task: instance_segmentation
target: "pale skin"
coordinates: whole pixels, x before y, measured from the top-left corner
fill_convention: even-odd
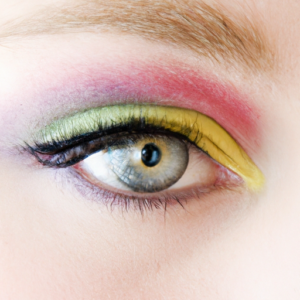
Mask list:
[[[232,15],[245,14],[250,19],[257,18],[270,44],[276,67],[266,72],[250,72],[243,67],[210,60],[186,49],[176,48],[171,45],[151,42],[140,37],[124,36],[120,34],[76,32],[69,34],[46,35],[0,39],[0,266],[0,299],[22,300],[47,299],[146,299],[207,299],[211,300],[286,299],[295,300],[300,298],[300,194],[299,190],[300,166],[299,148],[300,118],[300,25],[299,21],[300,5],[298,1],[237,0],[221,2]],[[195,199],[186,203],[184,209],[179,206],[145,212],[142,216],[139,211],[127,211],[117,208],[113,210],[78,193],[72,186],[72,178],[61,181],[55,170],[41,167],[30,154],[17,150],[16,145],[29,140],[34,127],[41,128],[51,120],[82,109],[102,104],[97,98],[83,101],[76,99],[60,102],[42,99],[42,92],[67,81],[69,77],[81,74],[92,77],[98,65],[111,64],[110,70],[118,76],[121,64],[134,58],[139,62],[163,61],[167,58],[184,64],[199,73],[204,69],[209,73],[248,95],[248,104],[259,112],[258,130],[260,143],[238,133],[239,143],[249,149],[248,154],[265,175],[266,183],[261,191],[253,193],[246,191],[224,191],[199,201]],[[33,13],[41,8],[40,1],[27,0],[21,1],[0,1],[1,24]],[[44,0],[42,8],[60,5],[63,1]]]

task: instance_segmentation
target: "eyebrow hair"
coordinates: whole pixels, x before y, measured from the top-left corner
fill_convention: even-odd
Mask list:
[[[85,0],[79,4],[45,9],[23,19],[4,24],[0,33],[0,45],[3,38],[14,37],[31,36],[45,34],[56,34],[80,32],[102,32],[127,34],[141,37],[149,41],[166,43],[176,47],[182,47],[192,50],[198,54],[220,61],[222,59],[230,63],[237,63],[256,71],[265,71],[273,67],[273,57],[270,45],[262,30],[246,16],[228,16],[222,7],[217,8],[202,1],[189,0]]]

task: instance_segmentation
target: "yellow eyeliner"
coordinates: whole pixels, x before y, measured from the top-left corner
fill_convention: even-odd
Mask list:
[[[263,187],[264,181],[264,177],[262,173],[245,152],[225,130],[217,123],[212,119],[207,116],[193,110],[167,106],[139,105],[118,105],[116,106],[110,106],[94,108],[54,122],[43,129],[37,134],[36,139],[38,143],[49,143],[53,141],[67,140],[80,135],[120,125],[129,124],[135,121],[145,122],[144,124],[165,129],[183,135],[222,165],[240,176],[245,182],[248,188],[253,191],[258,191]]]

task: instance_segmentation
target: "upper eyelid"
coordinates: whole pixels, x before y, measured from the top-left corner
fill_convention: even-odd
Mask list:
[[[46,145],[41,147],[37,145],[35,148],[29,145],[28,144],[28,149],[37,159],[41,163],[46,166],[51,167],[65,168],[66,167],[71,166],[83,160],[94,153],[108,149],[109,147],[113,147],[123,145],[128,145],[128,139],[132,140],[139,140],[145,137],[150,138],[148,137],[156,138],[158,135],[161,139],[165,136],[170,136],[170,135],[186,142],[188,147],[194,145],[185,137],[177,134],[173,134],[167,131],[160,133],[148,133],[142,132],[132,133],[128,133],[125,135],[120,134],[112,136],[108,134],[109,140],[105,138],[106,136],[90,140],[89,139],[85,142],[71,146],[66,149],[61,149],[56,152],[46,151],[45,150]],[[70,161],[64,158],[68,155],[73,152],[76,156],[76,160],[74,158]],[[55,162],[63,157],[65,161],[58,164]],[[119,141],[122,140],[122,143]],[[140,136],[142,133],[142,137]]]
[[[212,119],[195,111],[181,108],[164,106],[144,105],[117,105],[113,106],[101,107],[80,113],[65,119],[57,121],[43,129],[37,135],[37,141],[42,144],[58,141],[63,137],[65,139],[71,139],[72,137],[101,129],[105,130],[110,125],[121,123],[124,121],[144,120],[145,124],[151,124],[155,126],[160,126],[167,130],[184,135],[197,146],[218,162],[243,178],[247,185],[252,190],[260,190],[264,182],[264,176],[248,156],[225,130]]]
[[[62,135],[60,139],[50,141],[41,143],[35,141],[35,146],[28,145],[32,150],[38,152],[42,154],[52,154],[78,146],[82,144],[98,140],[99,139],[108,135],[115,135],[117,131],[117,133],[132,134],[136,134],[141,133],[146,134],[173,135],[179,138],[187,140],[192,143],[194,142],[190,140],[185,135],[173,132],[162,127],[156,126],[143,126],[143,128],[135,127],[133,131],[126,126],[121,125],[107,129],[105,129],[105,134],[101,129],[77,136],[70,138],[66,138]]]

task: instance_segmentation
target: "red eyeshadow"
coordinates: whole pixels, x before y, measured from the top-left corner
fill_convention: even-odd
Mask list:
[[[148,66],[145,70],[136,70],[131,74],[126,76],[121,86],[118,86],[118,90],[123,93],[138,93],[141,98],[145,96],[150,99],[158,99],[173,105],[194,109],[213,118],[229,131],[238,129],[246,134],[255,134],[256,128],[256,123],[259,117],[248,104],[245,96],[243,97],[231,86],[219,83],[202,77],[194,71],[188,70],[182,70],[179,68],[166,69]]]
[[[67,75],[65,80],[59,82],[46,91],[42,91],[40,96],[46,100],[45,104],[50,108],[54,100],[64,105],[72,101],[80,109],[86,109],[97,106],[136,102],[143,103],[155,103],[159,105],[168,105],[193,109],[209,116],[215,120],[235,138],[247,152],[253,152],[259,144],[258,122],[259,118],[258,110],[253,108],[251,101],[231,84],[226,83],[215,80],[203,73],[198,72],[179,65],[156,64],[135,62],[129,63],[110,62],[89,67],[82,66],[83,72],[76,72]]]

